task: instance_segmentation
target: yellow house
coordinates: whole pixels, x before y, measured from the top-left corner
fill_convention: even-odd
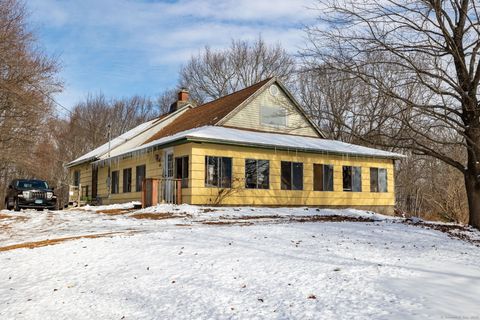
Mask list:
[[[83,199],[102,204],[144,200],[147,205],[162,202],[178,202],[201,205],[305,206],[332,207],[352,207],[392,214],[395,203],[394,176],[394,161],[403,157],[399,154],[326,139],[320,130],[307,118],[299,105],[285,87],[275,78],[270,78],[244,89],[197,107],[189,103],[187,90],[180,91],[178,102],[173,104],[170,113],[145,123],[116,138],[68,164],[73,185],[79,186]]]

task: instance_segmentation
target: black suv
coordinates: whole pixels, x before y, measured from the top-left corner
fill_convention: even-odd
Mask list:
[[[37,180],[17,179],[12,181],[8,188],[7,195],[5,198],[5,207],[9,210],[13,209],[17,211],[28,208],[40,210],[46,209],[55,210],[57,206],[57,198],[54,193],[53,188],[49,188],[47,181]]]

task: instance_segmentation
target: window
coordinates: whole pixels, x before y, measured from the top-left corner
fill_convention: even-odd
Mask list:
[[[80,172],[79,170],[75,170],[73,174],[73,185],[78,187],[80,184]]]
[[[170,153],[168,154],[167,155],[166,173],[166,177],[171,177],[175,176],[173,174],[174,169],[173,166],[173,155],[174,154]]]
[[[111,192],[112,194],[116,194],[119,193],[119,171],[112,171],[112,179],[111,177],[112,183],[112,187]]]
[[[127,193],[133,191],[131,190],[132,180],[132,169],[130,168],[123,170],[123,193]]]
[[[188,188],[189,167],[189,159],[188,155],[183,157],[179,157],[175,158],[175,167],[176,173],[175,178],[177,179],[181,179],[181,187],[184,188]]]
[[[269,189],[269,160],[265,160],[245,159],[245,187],[253,189]]]
[[[18,180],[16,183],[16,187],[19,189],[28,189],[32,188],[36,189],[40,188],[41,189],[47,189],[49,188],[47,182],[39,180]]]
[[[361,180],[361,167],[343,166],[343,191],[347,191],[360,192],[362,191]]]
[[[287,125],[287,116],[285,108],[265,105],[261,107],[261,123],[265,125],[277,126],[286,127]]]
[[[141,192],[143,187],[143,182],[145,178],[146,174],[146,165],[141,165],[136,167],[136,192]]]
[[[387,192],[387,169],[381,168],[370,168],[370,191],[373,192]]]
[[[303,163],[281,161],[281,190],[303,190]]]
[[[313,166],[314,172],[314,191],[333,191],[333,165],[318,164],[314,164]]]
[[[205,185],[209,187],[231,188],[232,172],[232,158],[222,157],[217,157],[205,156]]]
[[[84,198],[88,198],[89,196],[89,187],[88,185],[86,186],[82,186],[81,197]]]

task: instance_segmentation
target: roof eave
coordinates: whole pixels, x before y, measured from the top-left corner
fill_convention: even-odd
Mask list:
[[[96,156],[82,160],[78,161],[74,161],[70,162],[65,165],[65,168],[70,168],[79,165],[89,162],[92,162],[99,158],[96,157]]]
[[[151,125],[143,130],[139,132],[134,136],[129,139],[125,139],[122,143],[112,148],[113,149],[117,148],[122,145],[136,137],[144,133],[152,128],[156,125],[165,121],[175,115],[185,110],[193,107],[191,103],[188,103],[177,110],[173,112],[164,118],[159,120],[160,121],[153,121]],[[70,162],[65,165],[65,168],[71,168],[71,167],[86,163],[87,162],[95,162],[102,159],[98,159],[101,157],[107,154],[109,152],[102,152],[104,153],[100,153],[95,156],[79,161],[74,161]]]
[[[400,160],[408,157],[404,155],[399,154],[385,155],[363,154],[348,152],[340,152],[336,151],[326,150],[311,148],[307,148],[293,147],[263,144],[255,143],[243,142],[239,142],[219,139],[205,138],[201,138],[193,136],[187,136],[186,139],[189,142],[214,143],[226,145],[242,146],[247,147],[259,148],[279,150],[286,151],[297,151],[309,153],[319,153],[333,155],[346,155],[351,156],[372,158],[393,159]]]

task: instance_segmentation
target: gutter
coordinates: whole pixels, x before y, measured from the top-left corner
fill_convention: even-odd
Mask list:
[[[393,159],[399,160],[403,159],[408,157],[403,155],[398,154],[398,156],[376,155],[345,152],[332,151],[317,149],[308,148],[292,147],[284,147],[275,145],[261,144],[252,143],[246,142],[234,142],[226,140],[206,138],[190,137],[186,137],[189,142],[195,142],[215,144],[215,143],[225,145],[239,146],[256,148],[263,149],[271,149],[285,151],[293,151],[309,153],[320,153],[330,155],[346,155],[351,156],[372,158]]]
[[[113,156],[109,158],[99,160],[94,162],[99,164],[107,160],[111,160],[119,158],[125,158],[135,153],[143,154],[149,151],[154,151],[162,148],[174,146],[189,142],[227,145],[249,147],[261,149],[266,149],[286,151],[293,151],[318,154],[320,153],[330,155],[360,157],[370,158],[393,159],[400,160],[407,157],[399,154],[396,156],[378,155],[347,152],[342,152],[325,150],[308,148],[292,147],[281,147],[283,146],[244,142],[234,142],[227,140],[207,138],[201,138],[187,135],[187,136],[177,138],[177,139],[163,143],[146,147],[141,149],[129,151],[124,153]]]

